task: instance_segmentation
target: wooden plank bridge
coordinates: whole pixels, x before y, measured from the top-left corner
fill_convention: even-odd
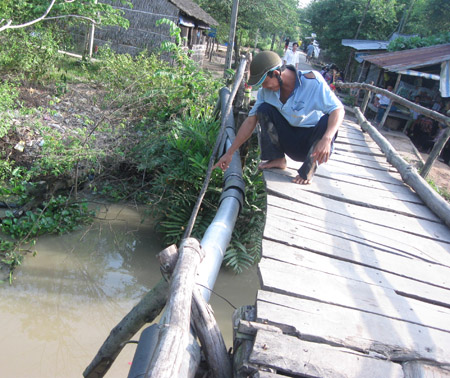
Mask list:
[[[399,174],[386,160],[383,153],[367,134],[363,133],[358,125],[346,116],[335,145],[335,152],[328,163],[319,167],[312,185],[302,186],[291,183],[300,163],[289,161],[287,170],[272,169],[264,172],[268,192],[267,215],[263,241],[263,256],[258,268],[261,286],[256,299],[256,311],[242,314],[235,322],[235,355],[237,348],[248,348],[247,356],[234,365],[240,376],[372,377],[450,377],[450,230],[402,180]]]

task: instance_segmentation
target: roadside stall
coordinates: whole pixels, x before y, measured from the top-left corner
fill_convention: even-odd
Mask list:
[[[392,85],[394,93],[404,98],[417,103],[427,108],[443,112],[450,99],[450,90],[448,68],[450,60],[450,44],[439,45],[421,48],[374,55],[363,56],[362,60],[370,64],[367,74],[374,78],[374,72],[379,72],[375,81],[376,86],[382,88]],[[423,117],[398,104],[390,103],[383,120],[380,125],[395,130],[400,130],[406,132]],[[368,106],[374,113],[378,110],[370,101]]]

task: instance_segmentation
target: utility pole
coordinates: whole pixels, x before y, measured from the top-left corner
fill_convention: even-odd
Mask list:
[[[224,77],[227,77],[226,70],[231,68],[231,64],[233,52],[233,47],[235,38],[237,19],[239,3],[239,0],[233,0],[232,13],[231,15],[230,30],[228,43],[226,56],[225,65]]]

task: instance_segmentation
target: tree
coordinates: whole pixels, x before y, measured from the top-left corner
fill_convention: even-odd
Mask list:
[[[342,39],[353,39],[360,24],[365,12],[367,4],[367,0],[318,0],[311,3],[306,9],[304,13],[304,17],[309,20],[313,31],[316,33],[322,48],[327,50],[331,59],[340,66],[344,66],[349,53],[349,50],[343,48],[341,44]],[[397,22],[397,11],[398,3],[394,0],[387,2],[383,0],[372,0],[359,30],[359,39],[373,39],[384,40],[388,38],[396,28]]]
[[[109,25],[117,25],[127,27],[129,22],[122,17],[123,11],[113,8],[112,5],[100,3],[95,0],[3,0],[0,4],[0,13],[3,17],[0,21],[0,32],[9,29],[18,29],[37,24],[43,21],[64,18],[80,19],[98,24]],[[130,2],[122,0],[121,3],[125,5],[130,5]]]
[[[237,25],[237,36],[256,37],[256,34],[283,36],[289,33],[294,33],[298,20],[297,0],[267,0],[263,1],[257,0],[240,0]],[[201,7],[215,18],[220,23],[219,30],[225,31],[225,34],[219,33],[220,38],[227,41],[230,21],[232,0],[217,1],[213,0],[195,0]]]
[[[450,31],[450,3],[448,0],[444,1],[440,0],[410,0],[412,5],[410,17],[408,17],[404,30],[405,33],[416,34],[426,37],[448,31]]]

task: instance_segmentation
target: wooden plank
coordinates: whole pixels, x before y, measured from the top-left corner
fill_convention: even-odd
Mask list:
[[[448,333],[418,325],[388,318],[370,313],[299,298],[259,290],[257,298],[257,321],[278,326],[286,333],[299,336],[303,341],[320,342],[335,346],[341,346],[366,353],[379,354],[393,361],[408,361],[416,359],[424,359],[438,363],[448,363],[450,359],[450,338]]]
[[[298,297],[310,299],[322,302],[372,313],[394,319],[425,326],[450,333],[450,309],[425,303],[398,295],[390,288],[368,284],[361,280],[347,278],[328,274],[270,259],[262,259],[258,265],[258,269],[262,289]]]
[[[385,157],[384,153],[380,150],[382,149],[372,147],[372,148],[368,147],[364,147],[352,145],[346,145],[335,143],[334,147],[336,151],[344,151],[353,154],[381,157]]]
[[[372,224],[382,226],[387,226],[393,229],[403,231],[406,233],[416,235],[433,240],[439,240],[450,244],[450,231],[448,227],[441,222],[437,222],[403,215],[349,203],[334,200],[327,197],[306,191],[298,191],[296,185],[285,185],[287,190],[281,193],[272,191],[268,186],[269,196],[282,196],[290,201],[305,204],[322,209],[330,213],[338,214],[356,221],[363,221]]]
[[[389,361],[378,359],[344,348],[331,346],[324,344],[308,342],[289,335],[280,335],[260,330],[256,336],[254,347],[250,356],[250,362],[275,369],[293,375],[298,375],[319,378],[361,378],[377,378],[382,377],[399,378],[403,377],[403,371],[401,365]]]
[[[358,186],[363,190],[366,188],[377,190],[384,194],[388,193],[392,193],[392,198],[396,199],[396,198],[400,197],[402,201],[407,201],[422,204],[423,202],[417,194],[401,182],[400,184],[397,180],[389,180],[390,176],[384,175],[385,172],[375,171],[377,173],[356,169],[352,172],[348,172],[348,168],[344,169],[338,166],[334,166],[330,164],[324,164],[319,166],[316,172],[316,177],[319,177],[331,180]]]
[[[252,375],[252,377],[257,378],[270,378],[285,377],[285,375],[268,372],[263,371],[259,371],[254,375]]]
[[[410,361],[403,363],[404,378],[441,378],[450,377],[450,368],[448,365],[443,367],[430,365],[425,362],[421,361]]]
[[[315,193],[336,200],[397,213],[418,218],[427,219],[436,222],[441,223],[440,219],[425,206],[420,204],[404,201],[400,198],[395,198],[396,194],[383,193],[369,188],[362,190],[354,185],[316,177],[310,185],[294,185],[292,182],[295,173],[292,173],[288,170],[284,171],[279,169],[273,170],[265,170],[263,174],[269,193],[279,193],[285,196],[300,197],[305,192]]]
[[[370,171],[373,170],[379,170],[385,172],[389,172],[393,177],[402,179],[401,177],[395,169],[390,164],[385,161],[376,160],[372,159],[366,159],[362,156],[354,156],[344,155],[337,153],[333,153],[330,158],[329,162],[326,164],[333,162],[339,162],[346,166],[347,165],[351,165],[350,169],[351,168],[356,167],[363,167]]]
[[[388,164],[385,155],[381,156],[370,155],[361,153],[350,152],[344,149],[335,149],[335,151],[332,155],[338,155],[361,159],[361,160],[365,160],[374,162],[378,162]]]
[[[372,140],[370,138],[366,139],[365,138],[359,139],[351,138],[353,137],[339,135],[336,139],[335,141],[335,145],[339,145],[342,149],[346,149],[345,145],[352,146],[361,147],[365,147],[372,151],[377,151],[377,150],[381,151],[381,150],[377,144]]]
[[[354,118],[354,121],[350,121],[346,116],[345,118],[339,130],[339,131],[343,131],[351,133],[359,134],[362,133],[362,130],[360,126],[357,122],[357,120],[358,119]]]
[[[317,238],[309,234],[298,235],[291,232],[285,228],[278,225],[274,227],[270,219],[268,219],[265,227],[264,238],[270,240],[280,242],[281,248],[285,245],[300,248],[337,259],[355,263],[410,278],[427,283],[435,283],[433,284],[447,289],[449,278],[444,274],[447,268],[417,260],[406,258],[403,256],[383,253],[380,251],[372,248],[352,245],[344,246],[335,245],[334,239],[326,240],[321,235],[317,235]]]
[[[318,190],[331,196],[338,196],[338,198],[346,198],[357,199],[362,202],[365,202],[369,204],[373,203],[378,207],[387,200],[396,201],[394,206],[399,207],[399,211],[409,211],[405,208],[412,204],[420,205],[419,210],[426,209],[426,213],[432,213],[424,204],[420,197],[405,185],[386,188],[388,184],[377,182],[374,176],[371,181],[368,177],[364,178],[359,178],[355,176],[351,176],[344,172],[340,174],[327,165],[323,165],[318,167],[312,183],[304,189],[316,192]],[[273,169],[274,173],[286,176],[290,180],[298,174],[296,169],[290,169],[290,166],[287,170]],[[399,201],[406,204],[408,206],[402,206],[398,204]],[[378,176],[381,172],[376,172]]]
[[[450,267],[450,258],[449,254],[450,244],[428,238],[421,235],[412,235],[403,231],[392,229],[387,223],[383,226],[357,220],[312,206],[287,200],[274,196],[268,196],[267,217],[275,217],[274,222],[278,219],[282,223],[289,222],[293,228],[298,222],[298,226],[336,236],[384,251],[433,262]]]
[[[385,187],[395,190],[395,187],[401,187],[407,189],[410,193],[412,191],[403,181],[397,172],[391,172],[387,170],[373,169],[369,167],[355,164],[351,162],[347,162],[330,159],[327,163],[319,166],[319,172],[322,172],[324,168],[329,174],[338,173],[343,176],[346,175],[353,179],[353,176],[375,181],[378,183],[382,183],[389,184]]]
[[[450,308],[450,282],[447,283],[447,288],[440,287],[417,281],[408,277],[403,277],[374,268],[363,266],[349,262],[338,260],[308,251],[291,247],[281,245],[271,241],[263,240],[263,257],[268,260],[262,264],[270,264],[271,260],[287,263],[294,267],[299,266],[303,268],[357,281],[362,281],[367,284],[379,286],[394,291],[397,295],[404,296],[428,303]],[[447,275],[440,277],[444,281],[449,279],[450,275],[450,269],[447,269]]]
[[[367,134],[363,133],[360,131],[353,131],[346,129],[339,129],[338,134],[336,140],[336,142],[343,140],[345,141],[366,142],[373,142],[373,139],[368,136]]]

